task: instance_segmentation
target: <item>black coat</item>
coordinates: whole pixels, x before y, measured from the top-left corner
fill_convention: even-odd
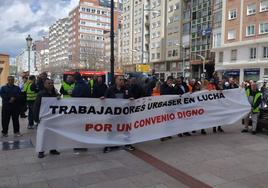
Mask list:
[[[140,97],[148,96],[144,91],[142,87],[140,85],[136,84],[133,84],[128,87],[129,91],[129,98],[133,97],[135,99],[142,98]]]
[[[107,86],[104,82],[103,84],[94,84],[93,89],[93,98],[99,98],[105,96],[105,94],[107,90]]]
[[[37,97],[34,103],[33,112],[34,121],[37,122],[39,122],[39,115],[40,111],[41,103],[43,97],[57,97],[59,95],[56,91],[55,89],[50,92],[44,88],[44,89],[37,94]]]
[[[172,87],[168,86],[166,82],[162,84],[160,88],[160,95],[175,95],[176,93],[176,91],[174,87]]]
[[[118,98],[117,95],[120,94],[122,95],[124,99],[126,99],[130,98],[129,95],[129,90],[124,87],[119,90],[114,86],[112,86],[106,91],[105,96],[107,98]]]

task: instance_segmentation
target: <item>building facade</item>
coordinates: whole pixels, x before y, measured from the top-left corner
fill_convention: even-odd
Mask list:
[[[47,69],[49,65],[49,38],[47,37],[43,37],[42,39],[34,42],[35,50],[35,65],[38,73],[40,73],[46,70],[48,70]]]
[[[268,77],[268,0],[240,0],[234,1],[228,0],[226,1],[222,1],[222,10],[223,14],[222,19],[221,35],[214,37],[214,41],[218,44],[213,49],[216,53],[216,69],[220,72],[223,77],[235,77],[240,83],[245,80],[254,80],[256,81],[264,77]]]
[[[214,61],[215,53],[211,51],[212,47],[212,29],[213,13],[212,15],[213,10],[214,0],[192,0],[191,3],[191,60],[191,69],[193,78],[200,78],[200,76],[203,72],[207,72],[207,77],[211,77],[214,70]]]
[[[24,49],[20,54],[16,56],[16,60],[17,70],[19,74],[23,73],[24,72],[28,72],[29,66],[28,62],[29,64],[30,62],[30,75],[37,75],[37,73],[35,65],[35,50],[34,52],[32,47],[30,50],[30,55],[29,57],[29,53],[28,49]]]
[[[6,84],[7,82],[7,78],[9,75],[9,55],[1,53],[0,56],[0,85],[2,86]]]
[[[48,67],[44,66],[45,70],[47,67],[47,71],[51,72],[52,73],[62,73],[64,70],[69,68],[70,64],[69,57],[68,58],[69,40],[68,27],[69,23],[69,19],[67,18],[62,18],[64,19],[60,19],[54,24],[49,28],[49,62]]]
[[[69,28],[69,34],[70,32],[69,41],[69,56],[71,60],[72,68],[79,69],[89,69],[94,70],[98,67],[103,67],[104,52],[104,33],[109,32],[110,30],[110,9],[106,6],[102,6],[98,0],[80,0],[79,5],[72,10],[69,14],[70,23]],[[114,23],[116,33],[118,26],[118,13],[116,10],[114,15],[115,25]]]
[[[190,37],[190,6],[191,1],[179,0],[162,1],[160,0],[127,0],[123,2],[122,25],[121,35],[122,43],[121,53],[122,65],[126,71],[135,71],[137,66],[140,64],[149,64],[152,72],[155,72],[158,77],[164,78],[168,75],[181,76],[188,72],[189,66],[189,59]]]

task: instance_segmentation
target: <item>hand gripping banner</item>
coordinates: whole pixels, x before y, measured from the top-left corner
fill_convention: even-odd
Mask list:
[[[221,91],[202,91],[190,94],[190,92],[181,96],[177,95],[169,95],[154,97],[146,97],[135,100],[121,99],[102,99],[71,98],[58,100],[55,98],[43,98],[40,111],[40,122],[37,132],[37,140],[36,151],[43,151],[51,149],[59,149],[79,147],[89,147],[97,145],[102,145],[106,146],[113,145],[121,145],[132,144],[161,138],[195,130],[205,129],[210,127],[230,125],[233,124],[248,114],[251,108],[246,96],[244,89],[233,89]]]

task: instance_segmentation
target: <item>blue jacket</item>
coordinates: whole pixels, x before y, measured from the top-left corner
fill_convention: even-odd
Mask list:
[[[13,106],[18,105],[21,101],[21,91],[19,87],[15,85],[12,86],[6,85],[2,87],[1,90],[2,104],[4,106],[9,106],[9,105]],[[9,102],[11,98],[12,97],[16,98],[15,99],[14,103],[11,103]]]
[[[86,98],[90,98],[91,96],[91,89],[88,84],[84,81],[82,80],[78,80],[75,84],[74,88],[72,92],[72,96],[71,94],[72,97]]]

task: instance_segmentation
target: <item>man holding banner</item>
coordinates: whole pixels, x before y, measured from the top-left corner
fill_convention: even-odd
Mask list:
[[[53,81],[47,78],[44,82],[44,86],[43,90],[39,92],[36,98],[36,100],[34,104],[34,118],[35,122],[39,123],[40,122],[40,118],[39,115],[42,99],[44,97],[60,97],[60,96],[56,91],[54,87],[54,85]],[[58,155],[60,154],[57,150],[53,149],[51,149],[50,152],[50,154],[54,155]],[[45,156],[44,151],[39,151],[38,156],[38,158],[44,158]]]
[[[105,95],[105,98],[109,98],[124,99],[129,99],[131,100],[135,98],[130,98],[130,94],[128,88],[125,87],[125,84],[123,76],[117,76],[115,79],[115,85],[110,87],[107,91]],[[107,153],[114,149],[119,148],[116,146],[112,147],[105,147],[103,150],[104,153]],[[135,150],[135,147],[131,145],[127,144],[129,145],[125,145],[125,149],[130,150],[130,151]]]

